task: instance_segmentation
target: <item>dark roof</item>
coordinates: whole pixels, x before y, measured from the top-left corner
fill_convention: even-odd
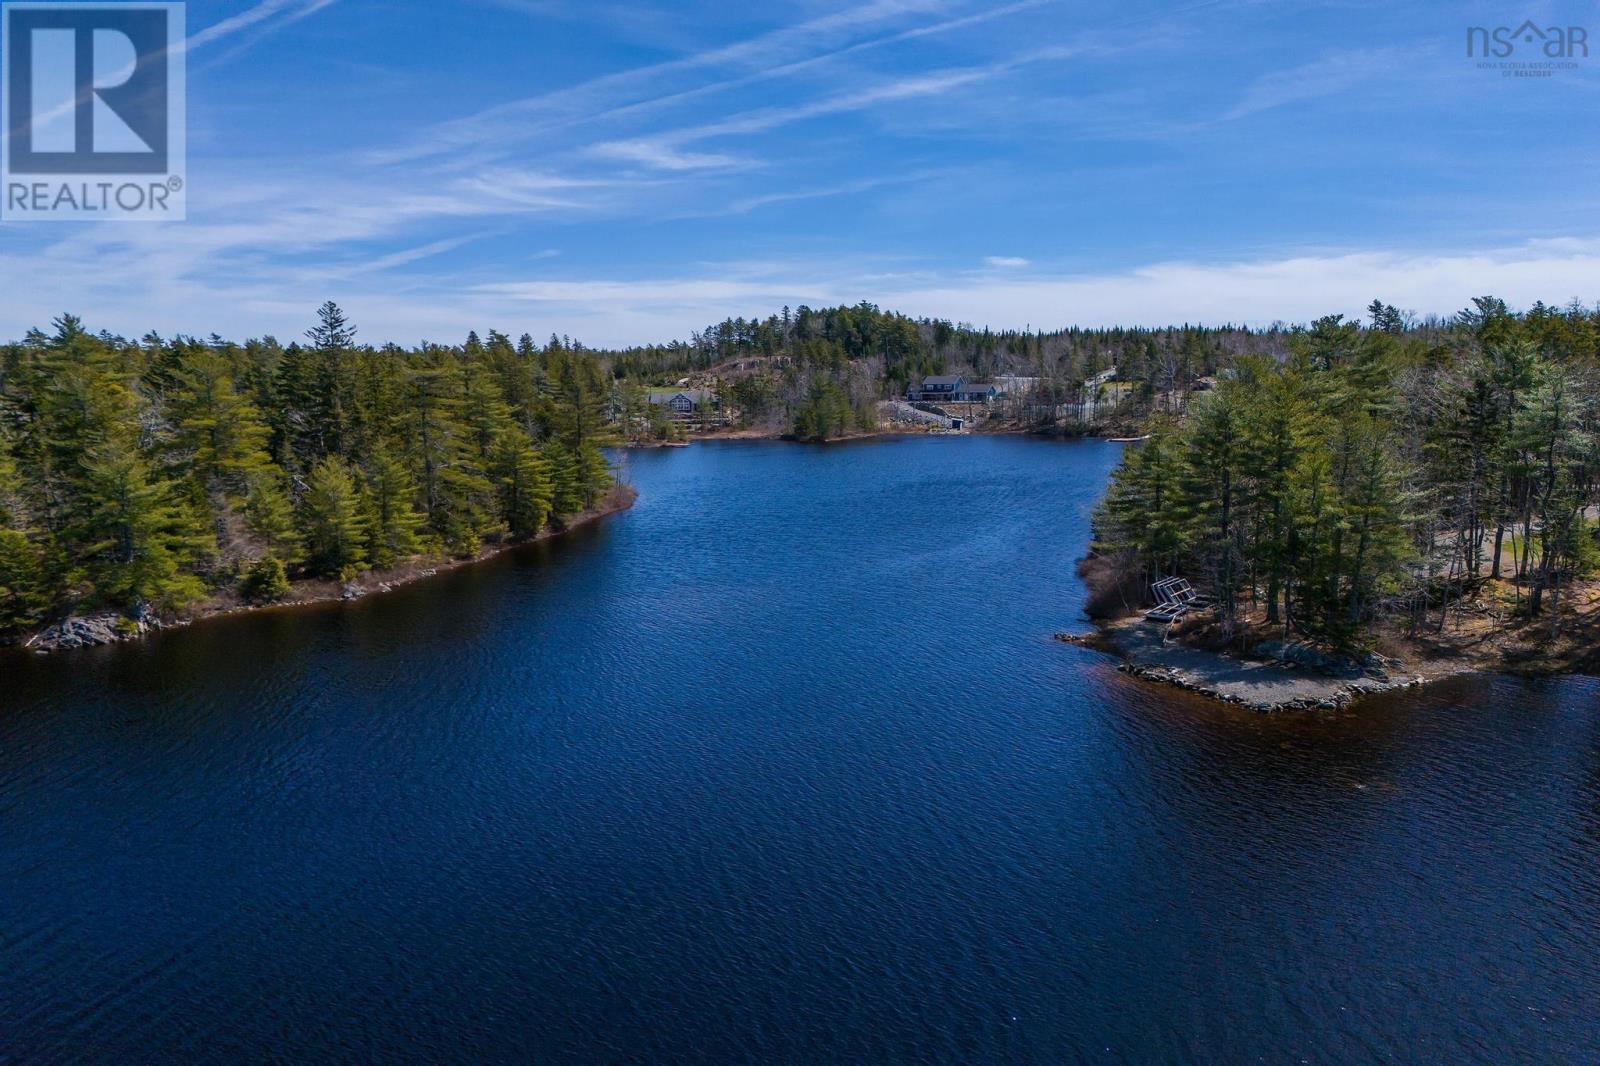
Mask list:
[[[953,376],[928,376],[923,379],[924,388],[931,385],[954,385],[962,382],[963,378],[957,374]]]

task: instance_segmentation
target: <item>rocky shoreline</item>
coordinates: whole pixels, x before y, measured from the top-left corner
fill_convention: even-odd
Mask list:
[[[474,556],[456,559],[420,558],[389,570],[366,573],[349,583],[312,579],[292,581],[290,595],[281,600],[260,604],[242,602],[231,592],[221,593],[168,619],[145,607],[128,614],[105,612],[83,616],[73,615],[47,627],[21,643],[20,648],[40,655],[135,640],[159,631],[182,628],[204,620],[257,610],[277,610],[358,599],[387,592],[423,579],[491,558],[507,551],[556,537],[632,507],[638,493],[629,486],[616,486],[598,506],[567,518],[559,527],[549,527],[534,537],[486,545]]]
[[[1121,657],[1119,671],[1263,713],[1300,710],[1336,710],[1363,696],[1411,688],[1471,670],[1466,664],[1433,669],[1426,675],[1410,670],[1400,661],[1372,656],[1365,661],[1333,660],[1307,653],[1291,645],[1273,649],[1271,657],[1249,658],[1204,649],[1164,639],[1164,628],[1137,618],[1102,624],[1093,634],[1058,634],[1056,639]]]

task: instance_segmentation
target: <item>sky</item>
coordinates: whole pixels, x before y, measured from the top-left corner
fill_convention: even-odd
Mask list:
[[[67,310],[112,333],[298,339],[324,299],[339,301],[369,343],[459,342],[469,330],[568,335],[597,347],[679,340],[722,318],[869,300],[887,309],[997,328],[1299,322],[1332,312],[1358,316],[1374,297],[1421,314],[1450,314],[1486,292],[1516,305],[1600,300],[1600,8],[1593,4],[1086,0],[640,3],[618,0],[195,0],[187,5],[188,221],[0,224],[0,337],[16,337]],[[1517,25],[1592,26],[1594,56],[1546,78],[1508,78],[1466,57],[1467,27]]]

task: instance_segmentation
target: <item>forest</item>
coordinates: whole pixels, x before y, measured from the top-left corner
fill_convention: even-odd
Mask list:
[[[1562,627],[1564,595],[1594,572],[1600,481],[1600,310],[1539,304],[1522,313],[1489,296],[1454,317],[1422,319],[1375,300],[1364,322],[1333,315],[1304,326],[998,331],[886,312],[868,304],[731,319],[672,344],[605,351],[553,336],[543,345],[491,331],[454,346],[364,346],[336,304],[325,304],[302,342],[145,337],[136,342],[89,330],[71,315],[0,349],[0,639],[75,611],[170,612],[219,594],[262,603],[286,596],[291,578],[342,580],[421,557],[472,556],[486,543],[527,538],[597,504],[614,484],[602,448],[644,427],[671,430],[666,412],[647,403],[646,388],[685,382],[707,385],[744,425],[811,440],[874,428],[878,404],[926,374],[1017,375],[1030,384],[1005,400],[1011,429],[1084,433],[1062,417],[1096,374],[1112,368],[1123,394],[1117,417],[1149,438],[1128,451],[1097,514],[1095,557],[1114,562],[1120,587],[1140,591],[1159,575],[1182,574],[1214,590],[1224,631],[1260,626],[1343,645],[1362,644],[1379,621],[1442,629],[1467,596],[1502,585],[1514,611]]]
[[[0,638],[71,612],[114,609],[129,618],[169,613],[221,592],[259,603],[284,597],[294,576],[349,580],[367,568],[386,569],[417,556],[471,556],[487,541],[526,538],[599,502],[614,480],[601,449],[608,439],[612,384],[600,360],[554,338],[544,346],[492,332],[455,347],[364,347],[338,307],[329,301],[302,343],[146,338],[136,342],[89,330],[70,314],[0,350]]]
[[[1600,312],[1577,304],[1514,312],[1501,300],[1485,296],[1451,320],[1418,328],[1392,307],[1375,301],[1364,324],[1332,315],[1286,335],[1282,356],[1240,355],[1226,359],[1217,388],[1190,401],[1183,418],[1154,415],[1147,442],[1129,448],[1097,515],[1097,553],[1116,562],[1124,587],[1143,590],[1154,577],[1178,574],[1200,580],[1214,593],[1225,634],[1252,623],[1346,647],[1367,643],[1375,622],[1396,621],[1412,633],[1442,631],[1466,599],[1491,587],[1511,616],[1544,619],[1553,638],[1567,622],[1566,594],[1600,565],[1595,516],[1600,499]]]
[[[1007,417],[1016,423],[1053,423],[1059,405],[1083,401],[1085,382],[1099,372],[1116,366],[1119,379],[1136,387],[1128,413],[1134,417],[1184,390],[1193,379],[1213,374],[1231,357],[1253,353],[1282,354],[1289,334],[1286,326],[1258,330],[1190,325],[1159,329],[1124,328],[997,331],[938,319],[913,319],[863,303],[826,309],[788,308],[764,319],[732,318],[693,334],[689,341],[602,353],[623,382],[656,384],[686,379],[716,387],[743,426],[814,440],[877,428],[877,402],[904,395],[907,385],[927,375],[961,372],[971,380],[990,380],[1001,374],[1024,375],[1034,383],[1027,393],[1007,397]]]

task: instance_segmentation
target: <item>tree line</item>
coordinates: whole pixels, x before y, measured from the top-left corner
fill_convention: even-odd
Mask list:
[[[614,483],[600,446],[608,440],[612,388],[608,371],[593,355],[555,338],[542,346],[493,332],[459,346],[364,347],[338,307],[329,301],[302,343],[146,338],[136,342],[89,330],[70,314],[0,350],[0,637],[77,609],[170,612],[227,589],[256,601],[282,597],[296,575],[349,580],[367,568],[387,569],[419,555],[474,554],[488,540],[531,537],[551,523],[595,505]]]
[[[1006,397],[1006,414],[1021,422],[1054,422],[1063,404],[1084,405],[1086,381],[1110,367],[1132,388],[1123,413],[1135,419],[1172,402],[1194,379],[1213,374],[1236,354],[1284,355],[1290,331],[1281,325],[1262,330],[1190,325],[1158,329],[1123,328],[996,331],[941,319],[914,319],[864,303],[817,310],[804,306],[762,318],[731,318],[693,334],[690,340],[602,353],[622,380],[646,385],[716,376],[722,383],[723,399],[747,424],[814,438],[875,427],[877,401],[902,396],[908,386],[931,374],[962,373],[975,382],[1008,373],[1028,380],[1029,387]]]
[[[1412,628],[1443,627],[1465,596],[1494,581],[1507,582],[1513,611],[1548,617],[1553,635],[1563,626],[1562,594],[1600,564],[1594,517],[1600,483],[1600,309],[1538,305],[1523,314],[1485,296],[1449,322],[1416,323],[1389,305],[1374,301],[1367,324],[1334,315],[1287,334],[1284,355],[1241,354],[1226,359],[1217,389],[1193,401],[1185,418],[1158,418],[1146,443],[1129,449],[1096,516],[1097,551],[1115,557],[1135,588],[1167,574],[1198,577],[1214,591],[1225,633],[1246,617],[1342,645],[1361,644],[1376,620],[1400,617]]]

